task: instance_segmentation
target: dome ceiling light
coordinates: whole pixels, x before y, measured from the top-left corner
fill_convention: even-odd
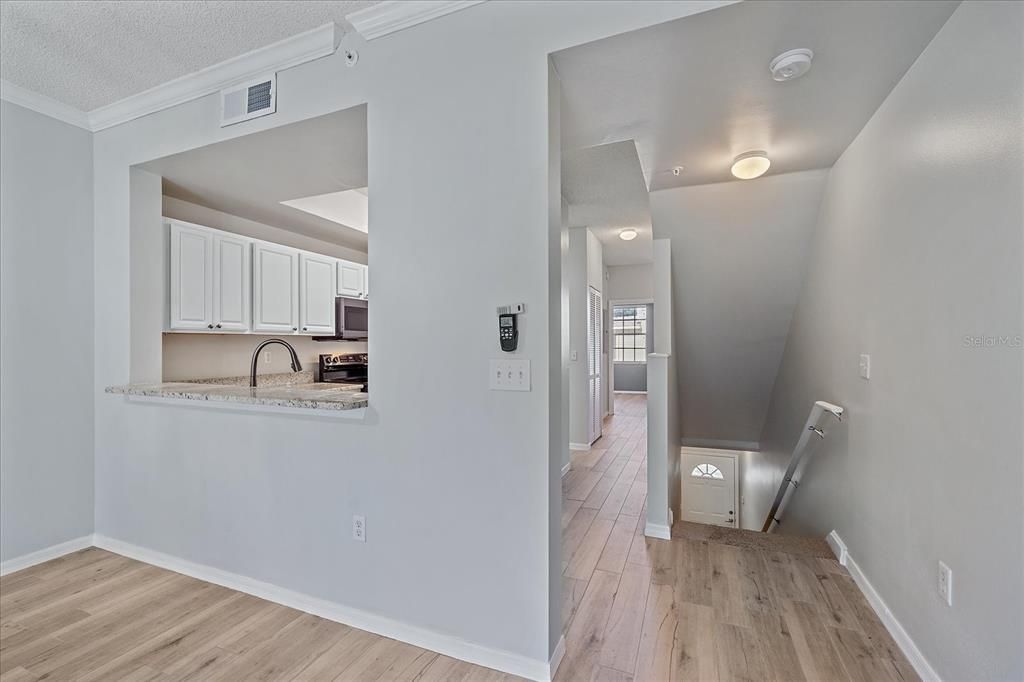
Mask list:
[[[620,231],[618,237],[624,241],[630,241],[634,239],[638,236],[637,230],[631,228],[627,228]]]
[[[813,53],[810,49],[799,48],[784,52],[773,59],[770,63],[769,68],[774,80],[778,82],[784,82],[794,80],[804,75],[811,69]]]
[[[732,175],[739,179],[747,180],[759,177],[765,173],[769,168],[771,164],[766,152],[757,150],[759,151],[751,151],[741,154],[735,158],[731,170]]]

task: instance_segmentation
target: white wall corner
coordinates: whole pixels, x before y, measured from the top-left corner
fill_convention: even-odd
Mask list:
[[[386,0],[375,5],[349,14],[345,18],[364,39],[371,40],[442,17],[446,15],[481,3],[486,0]]]
[[[852,578],[898,646],[922,680],[926,682],[941,682],[941,678],[900,623],[848,551],[847,546],[834,529],[825,537],[840,563],[846,566]]]
[[[86,535],[26,554],[0,563],[0,576],[2,576],[34,566],[89,547],[93,546],[94,540],[93,535]]]
[[[80,128],[90,130],[89,115],[85,112],[48,97],[14,84],[6,80],[0,79],[0,98],[9,102]]]
[[[98,131],[217,92],[223,88],[260,76],[281,71],[332,54],[337,49],[340,31],[336,25],[332,22],[175,79],[108,105],[93,110],[88,113],[89,129]]]

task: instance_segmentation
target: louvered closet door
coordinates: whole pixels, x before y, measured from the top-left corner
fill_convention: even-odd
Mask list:
[[[589,441],[593,444],[601,435],[601,402],[603,378],[601,369],[602,365],[602,297],[600,292],[590,287],[588,292],[587,325],[588,398]]]

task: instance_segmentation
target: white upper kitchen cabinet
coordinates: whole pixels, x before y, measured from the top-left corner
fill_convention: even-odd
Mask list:
[[[302,252],[300,256],[300,334],[334,334],[335,266],[335,259],[310,253]]]
[[[170,311],[169,328],[173,330],[214,330],[214,276],[213,233],[205,228],[172,222],[170,228]]]
[[[251,241],[245,238],[216,233],[213,239],[214,271],[213,282],[213,297],[214,329],[224,331],[248,331],[250,327],[251,301]]]
[[[337,295],[352,298],[365,298],[367,294],[367,265],[340,260],[337,263]]]
[[[299,252],[294,249],[269,243],[256,241],[253,246],[253,319],[252,330],[256,332],[289,333],[299,332]]]

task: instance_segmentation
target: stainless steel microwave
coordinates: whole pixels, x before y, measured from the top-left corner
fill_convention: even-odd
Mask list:
[[[316,336],[312,339],[319,341],[344,340],[366,340],[368,332],[368,300],[338,296],[335,301],[335,334],[331,336]]]

